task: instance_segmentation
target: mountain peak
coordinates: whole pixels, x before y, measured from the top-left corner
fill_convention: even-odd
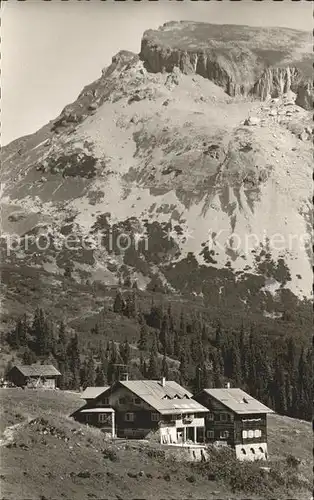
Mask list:
[[[169,24],[156,31],[144,33],[140,56],[128,51],[119,51],[97,81],[86,86],[75,101],[64,108],[60,115],[36,133],[13,142],[2,150],[2,179],[4,183],[2,202],[2,228],[4,235],[16,234],[21,236],[21,247],[4,255],[4,264],[21,270],[21,277],[28,268],[43,269],[52,281],[70,267],[72,277],[78,282],[89,280],[114,285],[127,275],[137,280],[139,287],[152,289],[161,283],[164,289],[196,296],[207,306],[221,303],[246,310],[265,310],[267,314],[280,314],[280,301],[288,292],[300,297],[310,297],[312,285],[309,247],[301,244],[302,238],[310,232],[312,160],[311,136],[312,130],[312,114],[300,106],[297,94],[292,90],[297,80],[295,66],[272,66],[263,71],[265,58],[250,47],[246,28],[230,30],[220,26],[184,22]],[[198,46],[185,50],[187,31],[194,34],[200,29],[212,33],[202,53]],[[279,38],[295,37],[294,53],[299,49],[306,34],[284,29]],[[64,242],[70,236],[84,242],[84,248],[68,249]],[[232,36],[242,32],[244,39],[226,50]],[[49,243],[49,249],[37,250],[36,243],[43,236]],[[122,250],[114,243],[122,239],[130,245]],[[277,248],[273,238],[279,233],[283,241]],[[242,75],[248,75],[242,82],[252,82],[244,88],[239,87]],[[263,102],[254,92],[262,94],[269,90]],[[171,46],[163,39],[165,32],[172,42]],[[30,245],[23,250],[25,237]],[[11,301],[3,306],[9,311]],[[291,86],[280,86],[290,80]]]
[[[186,21],[166,23],[157,30],[149,30],[145,32],[142,41],[140,57],[144,60],[148,69],[153,72],[170,71],[177,65],[184,74],[198,74],[214,82],[225,90],[230,96],[241,95],[252,95],[259,98],[265,99],[269,93],[273,98],[292,89],[297,95],[298,105],[310,110],[312,106],[312,38],[310,33],[284,28],[263,28],[234,25],[220,25]]]

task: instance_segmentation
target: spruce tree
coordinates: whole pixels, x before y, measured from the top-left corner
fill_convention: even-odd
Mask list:
[[[161,372],[162,376],[166,378],[167,380],[169,377],[169,368],[166,356],[165,355],[163,356]]]
[[[74,390],[78,390],[80,387],[80,371],[81,367],[80,358],[80,352],[79,348],[78,337],[76,333],[70,340],[67,347],[67,356],[69,360],[69,369],[71,373],[71,385]]]
[[[274,407],[276,412],[283,415],[286,414],[287,410],[286,394],[285,385],[285,376],[283,366],[282,359],[278,358],[275,358],[275,363],[273,379],[272,388],[272,398]]]
[[[181,357],[181,340],[179,334],[179,333],[176,329],[174,332],[173,351],[173,355],[178,359],[182,358]]]
[[[150,380],[159,379],[160,373],[158,363],[158,355],[156,341],[154,338],[150,353],[148,369],[147,375]]]
[[[187,333],[187,324],[185,315],[182,310],[180,316],[180,320],[179,327],[180,337],[186,337]]]
[[[37,359],[35,353],[31,350],[28,348],[27,347],[23,354],[22,359],[23,364],[29,365],[32,364],[36,363]]]
[[[237,387],[241,386],[241,365],[240,352],[237,344],[236,341],[233,341],[230,351],[231,369],[231,377],[234,381]]]
[[[45,354],[47,342],[47,326],[44,312],[41,308],[37,308],[35,312],[32,327],[32,333],[34,337],[34,349],[36,353],[40,355]]]
[[[96,386],[98,386],[102,387],[106,385],[106,375],[104,370],[102,366],[99,366],[96,371]]]
[[[143,354],[144,353],[140,352],[140,364],[139,368],[141,373],[144,378],[145,378],[146,374],[146,372],[145,368],[146,368],[144,364],[145,364],[145,360],[144,359]]]
[[[148,329],[146,323],[142,314],[140,313],[138,316],[138,318],[140,326],[140,338],[138,342],[138,347],[140,350],[141,351],[145,351],[147,350],[148,342]]]
[[[85,379],[83,382],[83,386],[84,390],[87,387],[95,386],[96,377],[96,373],[94,360],[92,354],[90,354],[87,361],[86,365],[85,374]]]
[[[111,341],[109,351],[109,355],[107,373],[107,379],[109,383],[110,384],[116,381],[117,380],[119,375],[118,368],[116,364],[120,363],[120,355],[117,348],[115,341]]]
[[[130,346],[128,341],[126,338],[125,342],[120,345],[120,353],[122,360],[125,365],[128,365],[130,361],[131,352],[130,351]]]
[[[122,295],[120,290],[118,290],[116,294],[116,295],[113,306],[113,310],[115,313],[122,314],[124,310],[125,306],[125,303]]]
[[[188,370],[188,366],[187,357],[184,351],[183,351],[181,355],[180,362],[179,370],[180,382],[181,385],[185,385],[188,379],[188,375],[187,374]]]
[[[217,349],[213,351],[213,379],[214,387],[217,388],[221,388],[223,385],[223,362],[220,350]]]
[[[160,330],[159,339],[160,342],[162,346],[162,351],[166,356],[167,352],[167,348],[169,336],[169,317],[165,314],[163,317]]]
[[[222,343],[222,327],[220,319],[217,323],[216,327],[215,336],[215,343],[216,347],[220,347]]]

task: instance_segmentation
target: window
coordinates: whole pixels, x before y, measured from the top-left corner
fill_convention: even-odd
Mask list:
[[[135,417],[134,413],[126,413],[125,416],[125,421],[132,422],[134,421],[134,417]]]
[[[225,430],[223,431],[221,431],[220,434],[220,438],[223,439],[227,439],[229,436],[229,432]]]
[[[212,430],[207,430],[206,433],[207,438],[212,439],[214,438],[214,431]]]
[[[86,417],[86,422],[88,422],[92,421],[92,415],[90,414],[86,414],[85,419]]]
[[[103,404],[105,405],[109,405],[109,398],[107,397],[106,396],[103,400]]]
[[[212,421],[214,420],[214,414],[213,413],[209,413],[207,416],[207,420]]]
[[[133,399],[133,401],[135,405],[140,405],[141,403],[141,399],[137,397]]]
[[[242,433],[242,438],[245,439],[248,437],[248,434],[246,430],[243,430]]]
[[[126,398],[125,397],[121,397],[120,399],[119,397],[119,404],[123,404],[122,405],[126,403]]]
[[[254,437],[257,438],[261,437],[261,430],[256,429],[255,431],[254,429]]]
[[[151,421],[156,422],[160,421],[159,420],[159,414],[157,413],[151,413]]]
[[[254,437],[254,431],[253,430],[249,430],[248,433],[248,437],[249,439]]]
[[[228,415],[225,413],[221,413],[220,416],[220,421],[225,422],[228,420]]]
[[[99,414],[98,419],[99,422],[102,423],[108,422],[108,414],[104,413],[105,414]]]

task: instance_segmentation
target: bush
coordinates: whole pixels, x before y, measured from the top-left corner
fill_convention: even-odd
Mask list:
[[[192,483],[196,482],[196,479],[194,475],[190,475],[192,476],[189,476],[185,479],[189,482]]]
[[[119,461],[119,457],[117,453],[113,449],[107,448],[102,450],[104,460],[105,459],[107,459],[113,462],[115,462]]]
[[[166,456],[165,455],[165,451],[161,450],[158,450],[150,449],[148,450],[147,451],[147,456],[154,459],[160,459],[165,460]]]
[[[234,452],[229,448],[218,449],[213,447],[208,447],[209,459],[206,463],[202,463],[192,464],[195,470],[212,481],[216,480],[221,481],[230,486],[233,493],[237,492],[250,493],[258,492],[263,497],[274,494],[277,490],[284,488],[295,490],[299,488],[304,488],[308,489],[308,485],[295,473],[290,468],[296,469],[299,464],[299,460],[290,454],[285,461],[272,462],[269,473],[265,474],[265,471],[261,468],[262,464],[260,461],[250,462],[242,462],[236,459]]]
[[[78,473],[77,476],[81,478],[89,478],[91,477],[91,473],[88,471],[82,471]]]
[[[300,459],[291,454],[289,454],[286,458],[286,463],[288,466],[289,467],[296,468],[298,467],[300,463]]]

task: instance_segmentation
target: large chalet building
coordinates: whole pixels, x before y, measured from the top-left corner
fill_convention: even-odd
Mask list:
[[[204,389],[193,398],[209,410],[205,417],[205,442],[220,445],[228,445],[235,449],[237,458],[241,460],[251,460],[260,459],[264,460],[268,458],[267,441],[267,414],[274,412],[239,388],[222,388]]]
[[[84,406],[71,415],[80,422],[100,427],[114,437],[135,438],[149,438],[158,440],[162,444],[204,443],[205,415],[209,412],[206,408],[194,399],[191,393],[174,381],[167,381],[164,377],[160,380],[128,380],[115,382],[111,387],[91,387],[86,389],[82,395],[86,402]]]

